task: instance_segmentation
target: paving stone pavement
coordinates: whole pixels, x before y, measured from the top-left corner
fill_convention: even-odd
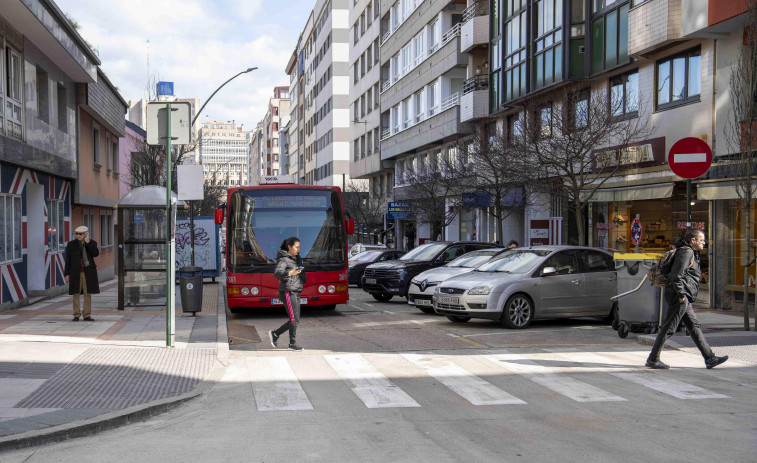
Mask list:
[[[154,410],[165,411],[173,398],[180,404],[198,390],[214,369],[223,367],[219,361],[219,350],[229,352],[225,331],[225,310],[218,310],[220,282],[203,284],[203,307],[196,317],[182,312],[179,290],[176,286],[175,348],[165,348],[166,328],[164,307],[128,307],[122,311],[116,310],[117,282],[112,280],[101,284],[101,294],[92,295],[92,315],[94,322],[72,321],[72,297],[64,295],[40,300],[30,305],[0,313],[0,449],[45,443],[45,432],[64,438],[67,429],[75,430],[79,423],[92,424],[94,418],[102,416],[115,423],[118,412],[149,415],[151,404],[157,404]]]

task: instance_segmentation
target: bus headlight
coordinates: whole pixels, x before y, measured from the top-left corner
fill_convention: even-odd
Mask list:
[[[255,296],[259,294],[259,288],[255,287],[252,287],[250,291],[253,296]]]
[[[244,297],[245,296],[249,295],[250,291],[249,288],[245,287],[242,287],[241,289],[241,293]]]
[[[318,288],[318,292],[322,294],[326,292],[326,286],[322,285],[321,284]]]
[[[335,286],[333,285],[328,285],[328,289],[327,287],[329,293],[334,293],[335,291]]]

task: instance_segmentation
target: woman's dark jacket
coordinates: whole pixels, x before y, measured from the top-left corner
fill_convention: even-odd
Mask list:
[[[65,256],[64,276],[69,276],[69,295],[79,294],[81,292],[79,275],[81,271],[82,259],[82,254],[81,247],[83,242],[88,258],[89,264],[84,270],[87,289],[87,293],[92,294],[96,294],[100,292],[97,270],[94,258],[99,255],[99,251],[96,241],[92,240],[86,243],[77,239],[68,242],[66,247]]]
[[[302,265],[302,260],[299,255],[295,256],[291,256],[287,251],[280,249],[277,254],[277,263],[274,271],[274,275],[280,282],[279,291],[302,292],[306,279],[305,270],[298,275],[289,276],[290,271]]]
[[[674,256],[670,271],[670,282],[666,290],[666,297],[669,304],[679,302],[681,297],[686,297],[689,302],[694,302],[697,296],[701,272],[699,258],[699,252],[694,251],[690,243],[686,243],[683,239],[678,239],[674,243],[677,249]]]

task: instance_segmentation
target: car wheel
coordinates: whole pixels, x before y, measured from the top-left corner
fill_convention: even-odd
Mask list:
[[[511,329],[522,329],[527,327],[531,322],[533,318],[534,312],[533,304],[526,294],[515,294],[508,299],[504,307],[501,321],[504,326]]]
[[[463,323],[467,322],[472,318],[467,316],[447,315],[447,319],[453,322],[459,323]]]
[[[331,304],[327,305],[321,306],[322,309],[327,310],[335,310],[336,308],[336,304]]]
[[[378,301],[381,302],[386,302],[392,299],[393,295],[384,293],[372,293],[373,298]]]
[[[415,306],[424,313],[431,314],[431,313],[435,313],[434,309],[432,307],[424,306]]]

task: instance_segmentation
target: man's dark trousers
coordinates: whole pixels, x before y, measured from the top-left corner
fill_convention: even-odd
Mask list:
[[[676,299],[673,304],[670,304],[665,318],[655,340],[652,350],[649,355],[649,360],[656,362],[660,360],[660,353],[666,341],[674,332],[680,322],[683,322],[696,346],[700,351],[705,360],[712,358],[715,356],[712,350],[708,344],[701,330],[701,327],[691,304],[687,299],[682,303]]]

